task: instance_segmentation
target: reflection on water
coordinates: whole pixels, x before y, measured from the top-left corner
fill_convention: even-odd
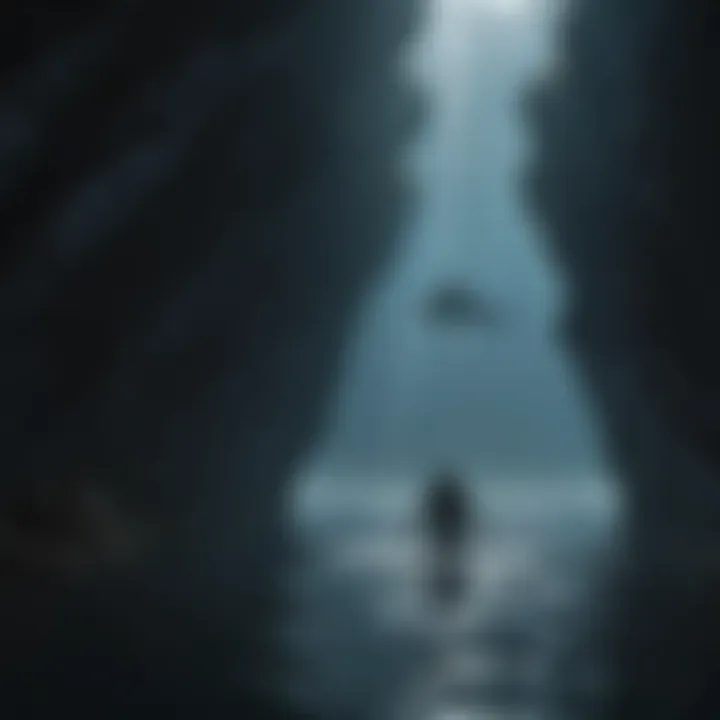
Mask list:
[[[560,694],[583,692],[590,704],[600,691],[594,682],[599,671],[589,650],[573,663],[575,677],[565,678],[571,687],[558,687],[557,669],[563,662],[565,648],[577,641],[583,623],[592,612],[592,587],[605,559],[605,548],[616,517],[612,502],[589,501],[582,491],[557,493],[565,499],[565,507],[543,502],[522,505],[496,503],[497,514],[486,506],[490,527],[472,554],[472,589],[457,613],[445,616],[435,613],[424,592],[424,558],[420,524],[416,520],[418,497],[403,487],[365,488],[365,504],[342,507],[343,485],[336,485],[334,494],[326,488],[324,505],[306,505],[306,512],[297,516],[300,535],[313,551],[309,563],[297,577],[297,593],[301,600],[290,635],[304,666],[293,691],[307,703],[343,716],[353,710],[355,717],[437,719],[450,712],[484,713],[549,711]],[[578,524],[585,528],[583,535],[576,532]],[[496,487],[495,498],[504,494]]]

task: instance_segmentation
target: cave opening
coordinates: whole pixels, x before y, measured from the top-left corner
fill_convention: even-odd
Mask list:
[[[422,623],[417,513],[423,490],[432,473],[448,468],[463,475],[487,517],[490,531],[478,568],[478,585],[487,585],[497,607],[525,583],[529,587],[526,605],[500,613],[471,621],[468,638],[483,625],[521,624],[529,637],[556,602],[558,618],[581,615],[592,580],[580,568],[599,559],[619,512],[617,489],[598,442],[594,421],[582,387],[556,331],[565,291],[556,268],[542,250],[541,232],[524,209],[518,188],[530,147],[520,111],[524,89],[550,65],[561,4],[534,0],[435,0],[427,4],[420,28],[403,49],[399,70],[422,91],[427,109],[420,131],[404,150],[400,162],[419,196],[402,229],[400,250],[370,291],[347,341],[341,383],[326,413],[325,429],[300,468],[294,490],[293,521],[323,568],[302,581],[320,587],[298,612],[319,637],[335,635],[307,654],[300,695],[319,697],[330,715],[353,707],[367,718],[412,712],[402,703],[426,703],[439,716],[453,704],[436,682],[422,680],[432,645],[413,623]],[[546,673],[544,695],[556,693],[562,653],[529,640],[528,659]],[[477,698],[463,700],[467,713],[492,706],[491,691],[476,673]],[[433,308],[453,293],[471,300],[437,312]],[[479,663],[469,640],[458,652]],[[334,683],[347,689],[335,695],[323,690]]]
[[[606,454],[623,475],[639,581],[616,633],[626,685],[641,689],[658,666],[645,660],[658,648],[652,628],[667,624],[675,597],[685,609],[673,632],[681,653],[662,655],[668,675],[698,647],[697,671],[718,643],[702,640],[717,592],[651,575],[658,560],[712,560],[717,497],[712,464],[712,403],[698,400],[710,381],[700,360],[710,311],[693,321],[692,302],[712,303],[712,282],[694,283],[697,255],[675,252],[676,233],[714,215],[711,151],[696,176],[687,161],[715,141],[707,97],[686,77],[706,71],[708,29],[696,33],[679,0],[577,2],[566,28],[556,33],[563,0],[263,0],[207,0],[186,13],[171,12],[162,0],[12,4],[2,11],[3,52],[0,73],[0,323],[4,341],[0,362],[3,480],[0,489],[0,701],[9,718],[68,709],[77,717],[142,717],[149,707],[179,717],[288,717],[285,701],[316,718],[423,716],[542,706],[547,713],[597,701],[606,679],[594,653],[598,580],[621,505]],[[527,213],[520,187],[525,164],[540,146],[534,188],[543,229]],[[446,505],[423,526],[420,507],[430,478],[445,490]],[[534,144],[524,126],[523,87],[543,74],[534,97]],[[463,586],[462,612],[438,617],[428,599],[455,597]],[[463,564],[444,511],[481,532],[463,534]],[[677,307],[667,288],[677,278],[694,291]],[[688,107],[665,108],[667,97],[686,98]],[[434,554],[454,556],[435,575]],[[477,516],[460,520],[463,501]]]

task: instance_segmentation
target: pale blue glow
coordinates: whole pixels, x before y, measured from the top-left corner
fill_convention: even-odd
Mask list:
[[[553,326],[564,291],[544,254],[543,242],[522,208],[517,192],[517,181],[526,150],[525,133],[516,109],[521,90],[548,60],[553,15],[540,0],[437,0],[429,4],[425,27],[407,47],[402,68],[428,95],[431,113],[423,131],[402,159],[407,172],[414,173],[420,197],[418,214],[406,225],[401,258],[383,277],[348,345],[345,379],[328,417],[328,435],[311,464],[333,468],[336,474],[418,471],[450,462],[482,477],[579,475],[598,472],[599,462],[587,407],[572,366],[555,342]],[[492,299],[505,313],[508,324],[495,334],[482,330],[459,333],[426,328],[419,319],[423,300],[434,287],[450,282],[476,289]]]

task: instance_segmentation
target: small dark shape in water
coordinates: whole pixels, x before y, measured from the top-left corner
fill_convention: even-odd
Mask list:
[[[474,291],[456,286],[448,286],[440,289],[429,297],[425,309],[425,320],[430,323],[446,325],[496,327],[499,323],[500,319],[498,311],[486,298]]]

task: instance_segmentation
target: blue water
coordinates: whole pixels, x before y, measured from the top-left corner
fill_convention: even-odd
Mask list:
[[[561,708],[569,695],[593,707],[602,695],[602,668],[597,666],[592,646],[572,661],[573,677],[564,668],[567,654],[583,640],[584,627],[593,620],[596,586],[611,558],[609,542],[618,516],[610,494],[589,500],[587,491],[563,492],[567,503],[500,503],[501,490],[486,506],[487,532],[470,558],[472,583],[466,602],[454,616],[438,617],[428,604],[423,581],[423,553],[413,493],[366,491],[365,504],[352,504],[338,485],[333,502],[326,487],[324,503],[298,504],[297,527],[309,551],[310,562],[297,572],[294,585],[298,604],[290,635],[299,663],[292,694],[321,716],[396,720],[485,717],[564,718]]]

